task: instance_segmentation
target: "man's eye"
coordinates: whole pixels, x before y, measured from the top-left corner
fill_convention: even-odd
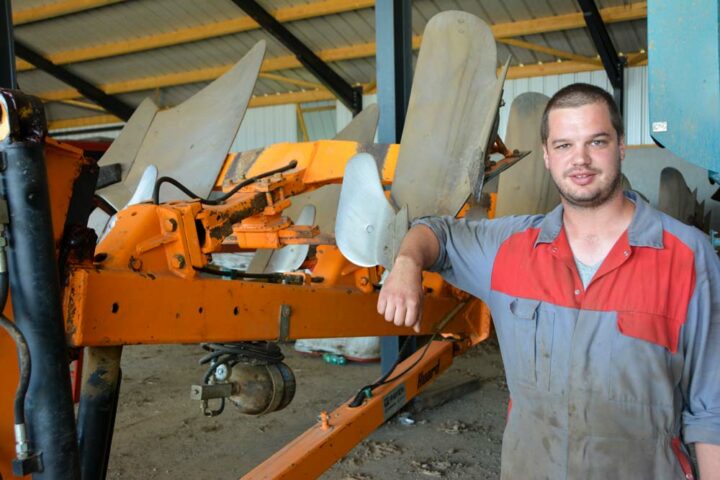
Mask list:
[[[597,146],[603,146],[607,144],[607,141],[603,140],[593,140],[592,143],[592,145]]]
[[[568,144],[559,144],[555,146],[555,149],[562,150],[560,149],[565,149],[569,148],[570,145]]]

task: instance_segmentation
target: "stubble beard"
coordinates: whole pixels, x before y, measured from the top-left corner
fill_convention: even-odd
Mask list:
[[[561,197],[572,207],[592,209],[599,207],[609,201],[618,192],[621,187],[622,181],[622,175],[621,170],[618,166],[612,179],[606,186],[601,188],[591,195],[586,197],[573,194],[569,189],[563,188],[559,182],[553,177],[553,181]]]

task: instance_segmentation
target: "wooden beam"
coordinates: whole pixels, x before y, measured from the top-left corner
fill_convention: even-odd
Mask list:
[[[495,38],[501,38],[527,35],[581,28],[586,27],[582,12],[573,13],[506,23],[491,26]],[[610,7],[601,9],[600,14],[606,24],[647,18],[647,2],[636,2],[624,6]]]
[[[261,28],[250,16],[243,16],[227,20],[136,38],[60,52],[48,56],[56,64],[75,63],[165,47],[253,30]],[[374,7],[375,0],[321,0],[311,3],[276,9],[269,12],[280,22],[289,22]],[[32,69],[31,65],[24,63],[18,63],[18,71]]]
[[[298,79],[290,78],[280,75],[269,73],[265,73],[261,72],[258,77],[285,83],[313,89],[322,88],[322,85],[320,83],[302,80]]]
[[[306,113],[334,110],[336,109],[336,105],[332,104],[333,105],[327,105],[301,108],[301,112]]]
[[[96,111],[105,112],[106,110],[102,107],[98,105],[91,103],[75,100],[63,100],[58,103],[62,103],[68,105],[82,108]]]
[[[647,65],[648,55],[647,51],[643,49],[639,52],[635,54],[628,55],[626,56],[627,60],[627,65],[630,66]]]
[[[121,2],[126,0],[65,0],[29,8],[21,9],[13,13],[13,24],[16,26],[28,23],[57,17],[69,14],[92,9],[112,4]]]
[[[521,40],[510,38],[501,38],[497,40],[497,42],[533,51],[542,53],[563,59],[570,60],[581,63],[586,63],[594,65],[600,65],[600,61],[596,58],[580,55],[565,51],[552,48]]]
[[[231,34],[258,28],[257,24],[247,16],[239,18],[147,36],[140,38],[93,46],[52,54],[48,58],[56,64],[74,63],[159,48]],[[496,24],[491,26],[495,38],[504,38],[585,27],[582,13],[573,13],[529,20]],[[287,22],[372,7],[375,0],[321,0],[313,3],[277,9],[271,12],[279,22]],[[647,2],[637,2],[626,6],[610,7],[600,10],[601,14],[606,23],[612,23],[647,18]],[[29,63],[18,61],[16,70],[21,71],[33,68]],[[413,39],[413,48],[418,48],[420,37],[416,35]],[[372,53],[363,56],[373,56],[375,52],[373,44]]]
[[[271,95],[252,97],[248,107],[260,107],[295,103],[295,104],[329,100],[335,100],[334,96],[330,91],[323,89],[303,91]]]
[[[296,112],[298,123],[302,136],[302,141],[307,142],[309,141],[309,136],[307,128],[304,117],[303,111],[299,103],[296,106]]]
[[[117,123],[122,123],[123,121],[113,115],[94,115],[96,116],[68,119],[55,120],[48,122],[48,129],[53,130],[82,127],[87,127]]]
[[[223,65],[215,67],[211,67],[163,75],[135,79],[119,82],[108,83],[100,86],[107,94],[118,94],[202,82],[211,81],[217,78],[230,69],[233,65]],[[374,56],[375,52],[375,42],[324,50],[317,53],[323,61],[329,62]],[[264,60],[261,70],[262,73],[302,67],[300,63],[293,55],[288,55]],[[56,91],[41,93],[39,97],[51,100],[62,100],[76,98],[80,95],[74,88]],[[419,45],[420,39],[418,35],[413,42]]]
[[[507,79],[512,79],[536,77],[540,76],[559,75],[569,73],[574,73],[590,71],[602,70],[603,66],[599,64],[595,65],[582,62],[566,61],[554,62],[541,63],[530,65],[522,65],[510,67],[507,75]]]

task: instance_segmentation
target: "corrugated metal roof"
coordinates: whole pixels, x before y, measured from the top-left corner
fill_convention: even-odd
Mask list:
[[[134,0],[115,3],[49,19],[18,25],[15,31],[17,38],[42,54],[50,56],[87,47],[131,41],[151,36],[243,17],[244,13],[230,0]],[[262,29],[246,31],[144,51],[68,64],[67,69],[98,85],[103,85],[231,65],[236,62],[261,38],[267,41],[266,59],[291,56],[287,49]],[[452,9],[468,11],[493,24],[521,21],[579,12],[579,8],[574,0],[415,0],[412,4],[412,31],[419,36],[431,17],[441,11]],[[364,8],[325,16],[287,22],[285,26],[312,50],[317,51],[375,43],[375,9]],[[517,38],[535,44],[593,58],[597,53],[586,28],[532,35]],[[608,24],[608,29],[618,51],[635,52],[647,48],[645,20]],[[180,86],[162,86],[157,89],[117,94],[121,98],[135,105],[148,95],[156,95],[166,105],[176,105],[209,82],[204,81]],[[369,83],[375,79],[374,57],[340,60],[330,64],[350,84]],[[63,83],[40,71],[30,70],[18,73],[19,84],[29,93],[38,94],[69,89]],[[512,65],[557,61],[555,56],[498,43],[498,62],[502,63],[512,53]],[[305,87],[262,77],[257,83],[255,93],[261,95],[302,91]],[[52,106],[47,112],[50,120],[92,115],[91,111],[75,107],[69,108]],[[314,3],[318,0],[265,0],[260,3],[270,11]],[[309,72],[301,68],[272,72],[292,79],[319,82]],[[12,7],[15,12],[52,3],[46,0],[13,0]],[[596,0],[599,8],[628,6],[628,0]]]

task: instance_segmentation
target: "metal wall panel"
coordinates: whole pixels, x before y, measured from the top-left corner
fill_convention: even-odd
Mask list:
[[[295,104],[285,105],[248,109],[235,140],[231,148],[233,152],[243,151],[282,142],[294,142],[298,140],[297,130],[298,130]]]
[[[325,139],[330,139],[334,137],[336,133],[336,112],[335,114],[336,105],[342,102],[318,102],[303,104],[303,108],[324,107],[333,107],[326,110],[322,110],[302,113],[308,133],[309,141]],[[302,135],[300,132],[297,138],[302,139]]]
[[[336,108],[335,112],[336,118],[335,125],[336,123],[336,132],[341,131],[352,119],[352,113],[340,102],[336,100]],[[367,95],[363,95],[363,109],[370,105],[377,103],[377,94],[369,94]],[[376,134],[375,141],[377,141],[377,132]]]
[[[510,105],[515,97],[526,92],[537,92],[542,93],[550,97],[560,89],[572,83],[583,82],[598,86],[612,93],[612,88],[604,71],[594,71],[560,75],[509,80],[505,84],[505,89],[503,97],[505,105],[500,111],[500,120],[499,131],[501,138],[505,136]],[[627,145],[647,145],[653,143],[649,135],[648,120],[647,66],[626,68],[625,120],[626,140]]]

